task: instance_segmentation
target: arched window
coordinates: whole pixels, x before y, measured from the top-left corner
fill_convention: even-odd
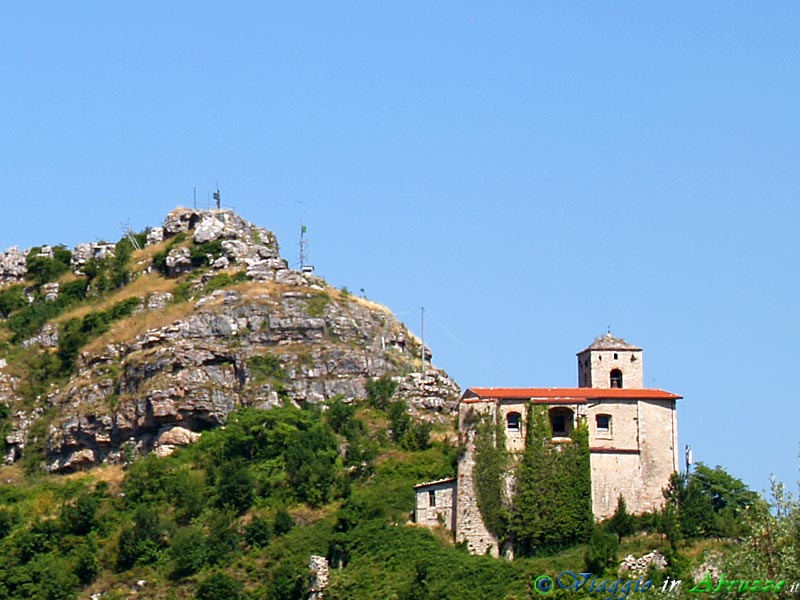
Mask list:
[[[515,431],[519,431],[520,427],[520,423],[521,417],[520,413],[516,412],[511,412],[506,415],[507,425],[507,429]]]
[[[558,407],[550,409],[549,414],[553,437],[570,437],[573,427],[573,411],[564,407]]]
[[[623,388],[623,375],[621,369],[613,369],[610,373],[610,388]]]

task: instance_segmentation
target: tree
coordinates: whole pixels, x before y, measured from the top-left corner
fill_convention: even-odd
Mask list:
[[[246,597],[243,584],[227,574],[220,572],[215,572],[201,581],[197,588],[196,595],[196,600],[245,600]]]
[[[550,424],[544,409],[538,406],[532,406],[528,412],[526,428],[526,446],[523,458],[517,470],[517,489],[513,501],[513,511],[511,517],[512,532],[518,554],[530,555],[559,541],[558,537],[552,529],[552,520],[558,508],[555,504],[553,494],[543,493],[554,474],[554,456],[549,446],[549,440],[552,435]]]
[[[70,504],[65,505],[62,509],[60,520],[62,528],[68,533],[76,535],[86,535],[91,531],[95,523],[95,516],[98,505],[98,501],[93,495],[86,493],[79,495],[75,502]]]
[[[197,572],[203,567],[207,558],[207,549],[205,537],[200,527],[191,526],[178,530],[173,537],[170,548],[170,553],[173,565],[172,578],[182,578]]]
[[[252,504],[254,499],[254,484],[246,464],[239,460],[225,462],[221,467],[217,487],[217,505],[221,508],[230,508],[242,515]]]
[[[139,506],[134,515],[133,524],[123,530],[120,536],[117,560],[117,569],[126,570],[137,564],[148,564],[156,561],[164,544],[158,513],[149,507]]]
[[[588,429],[582,423],[573,431],[571,443],[555,444],[551,442],[552,432],[546,409],[534,405],[528,412],[525,454],[517,470],[517,490],[513,500],[513,511],[511,517],[511,529],[518,555],[532,555],[547,550],[554,550],[586,541],[591,532],[593,520],[591,509],[591,479],[588,442]]]
[[[615,512],[606,524],[607,529],[611,532],[617,535],[619,541],[621,542],[622,538],[630,535],[634,533],[635,522],[632,516],[628,514],[624,497],[620,494],[618,498],[618,503]]]
[[[738,578],[754,580],[759,579],[786,580],[787,584],[800,580],[800,502],[787,492],[784,485],[772,480],[770,500],[753,502],[742,514],[742,520],[746,533],[740,543],[727,555],[723,566],[726,573],[735,573]]]
[[[505,537],[508,527],[508,499],[506,498],[504,481],[508,460],[505,450],[505,438],[501,424],[498,423],[487,414],[479,423],[475,435],[475,463],[473,475],[477,505],[484,523],[489,531],[499,539]]]
[[[250,546],[256,548],[268,547],[272,533],[272,529],[269,522],[265,519],[256,517],[251,522],[245,529],[244,540]]]
[[[291,516],[286,509],[282,507],[276,513],[274,522],[273,531],[276,536],[282,536],[289,532],[294,526],[294,522]]]

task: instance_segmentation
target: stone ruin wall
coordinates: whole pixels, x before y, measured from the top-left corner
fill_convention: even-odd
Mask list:
[[[499,546],[498,541],[485,526],[478,508],[473,477],[473,472],[475,465],[475,427],[460,427],[460,444],[463,450],[458,463],[456,533],[456,543],[466,542],[470,553],[478,555],[489,554],[495,557],[499,557]],[[472,410],[474,415],[490,414],[493,418],[496,413],[495,404],[486,402],[466,403],[462,402],[459,407],[459,424],[468,422],[468,413]]]

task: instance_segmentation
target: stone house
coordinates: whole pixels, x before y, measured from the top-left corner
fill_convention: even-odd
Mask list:
[[[459,402],[459,435],[464,450],[460,456],[454,496],[456,517],[452,528],[456,541],[465,542],[472,553],[499,555],[498,542],[484,525],[476,503],[472,472],[475,462],[474,430],[467,423],[477,415],[489,414],[503,424],[507,449],[512,457],[520,455],[525,446],[525,425],[529,406],[539,404],[547,408],[555,441],[568,443],[570,434],[577,423],[587,423],[589,434],[593,513],[598,520],[613,515],[619,495],[624,496],[629,511],[635,514],[659,509],[663,503],[662,490],[679,466],[676,401],[682,397],[671,392],[643,387],[642,349],[609,334],[596,338],[594,343],[578,354],[578,388],[468,388]],[[423,485],[417,487],[417,508],[426,507],[424,495],[430,491]],[[510,473],[507,485],[513,488],[513,477]]]
[[[441,525],[451,530],[455,529],[456,486],[457,478],[448,478],[420,484],[414,487],[416,495],[416,504],[414,519],[416,523],[432,527],[437,525]]]

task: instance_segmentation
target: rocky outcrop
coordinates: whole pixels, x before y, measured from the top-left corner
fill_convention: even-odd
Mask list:
[[[0,284],[17,283],[23,281],[27,273],[26,258],[26,254],[19,251],[18,247],[14,246],[0,254]]]
[[[404,398],[417,418],[449,423],[457,408],[460,389],[444,372],[427,365],[424,375],[419,372],[420,342],[382,306],[335,290],[318,277],[289,269],[271,232],[251,224],[230,211],[203,211],[180,209],[169,214],[162,227],[150,230],[147,240],[165,244],[167,274],[190,284],[195,300],[175,305],[172,292],[160,291],[148,294],[123,330],[131,332],[124,340],[97,344],[77,358],[77,371],[67,382],[38,401],[48,414],[47,469],[63,473],[105,462],[122,460],[130,452],[154,451],[164,456],[179,446],[194,442],[202,432],[225,423],[228,413],[240,407],[268,408],[284,404],[318,404],[337,396],[350,400],[366,397],[366,383],[373,378],[389,375],[398,381],[398,397]],[[31,424],[38,414],[19,413],[7,438],[7,460],[15,460],[24,452]],[[247,281],[206,294],[205,287],[216,271],[247,275]],[[44,349],[58,346],[58,327],[49,322],[27,345]],[[190,248],[219,242],[199,273]],[[0,376],[0,400],[16,397],[12,385],[4,387]],[[95,257],[90,246],[74,264],[76,268]]]
[[[308,597],[309,600],[324,600],[326,591],[329,583],[329,564],[327,558],[323,556],[311,555],[309,562],[309,568],[311,575],[309,584]]]

